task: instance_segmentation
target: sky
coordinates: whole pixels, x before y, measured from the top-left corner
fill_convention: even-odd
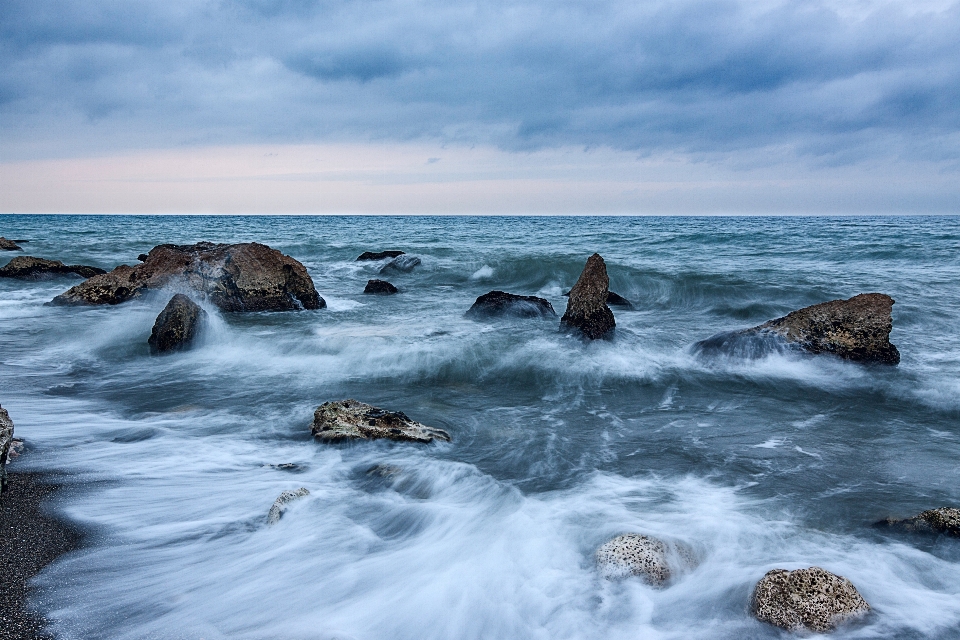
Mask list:
[[[960,2],[937,0],[581,0],[488,0],[56,0],[0,0],[0,212],[221,213],[476,213],[771,214],[960,213]]]

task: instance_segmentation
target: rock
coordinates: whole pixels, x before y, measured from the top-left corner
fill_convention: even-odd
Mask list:
[[[543,317],[556,317],[556,313],[548,300],[533,296],[523,296],[496,290],[480,296],[466,313],[466,317],[477,319],[483,319],[508,315],[522,318]]]
[[[560,326],[561,330],[577,330],[590,339],[608,338],[615,329],[615,320],[612,312],[606,304],[609,282],[604,262],[600,254],[593,254],[588,260],[577,282],[571,290],[566,310],[561,320]]]
[[[158,316],[154,325],[148,342],[152,353],[159,353],[183,350],[189,347],[196,336],[207,315],[205,311],[184,294],[175,294]]]
[[[6,470],[6,463],[12,446],[13,440],[14,425],[6,410],[0,407],[0,493],[7,491],[7,486],[8,482]]]
[[[268,514],[268,524],[276,524],[281,518],[286,509],[288,504],[298,499],[307,496],[311,492],[307,489],[302,487],[296,490],[290,490],[284,491],[280,494],[271,507]]]
[[[682,544],[670,543],[648,536],[637,534],[623,534],[601,545],[596,552],[596,559],[599,572],[606,579],[620,579],[632,576],[640,577],[653,586],[663,586],[679,572],[694,567],[697,562],[692,550]]]
[[[27,256],[17,256],[0,269],[0,277],[8,277],[22,279],[37,279],[54,275],[75,274],[88,279],[96,275],[106,274],[105,270],[95,267],[80,265],[66,265],[62,262]]]
[[[147,260],[149,256],[147,255],[149,254],[139,254],[137,258],[139,261],[143,262]]]
[[[384,274],[392,272],[404,272],[404,273],[412,271],[415,266],[421,264],[421,261],[419,257],[404,254],[395,258],[386,264],[380,269],[379,273]]]
[[[772,338],[814,354],[827,353],[852,361],[895,365],[899,363],[900,355],[896,347],[888,341],[892,327],[892,307],[894,300],[885,294],[870,293],[855,296],[847,300],[836,300],[807,307],[750,329],[719,334],[697,344],[696,348],[702,352],[719,352],[732,354],[763,355],[776,347],[767,339]],[[766,343],[755,349],[750,347],[751,342]]]
[[[619,306],[628,309],[633,309],[634,305],[630,301],[616,293],[609,291],[606,301],[607,305]]]
[[[760,620],[791,631],[809,630],[820,633],[830,631],[845,621],[865,615],[871,608],[849,580],[818,567],[794,570],[772,569],[759,581],[753,593],[751,607],[753,615]]]
[[[324,308],[326,302],[319,296],[307,271],[301,263],[263,244],[249,243],[228,245],[202,242],[194,245],[160,245],[151,250],[142,264],[133,267],[122,265],[108,273],[93,277],[53,299],[53,304],[117,304],[141,296],[147,291],[169,286],[190,288],[208,297],[214,304],[224,311],[274,311]]]
[[[887,526],[909,532],[945,534],[951,536],[960,537],[960,509],[948,507],[942,507],[936,509],[928,510],[910,518],[902,519],[895,519],[891,518],[878,522],[876,526]]]
[[[401,412],[393,412],[377,408],[355,400],[349,399],[344,401],[324,403],[316,409],[311,431],[313,436],[324,441],[336,441],[346,439],[360,439],[364,440],[383,439],[427,443],[437,440],[451,441],[451,437],[446,431],[426,426],[413,421]]]
[[[12,251],[23,250],[15,241],[6,239],[0,235],[0,250],[8,250]]]
[[[399,290],[392,284],[386,281],[377,279],[372,279],[368,281],[363,293],[367,294],[390,295],[398,293]]]
[[[395,258],[401,255],[405,255],[403,251],[393,250],[386,250],[388,251],[372,252],[367,251],[361,254],[355,261],[374,261],[386,258]]]

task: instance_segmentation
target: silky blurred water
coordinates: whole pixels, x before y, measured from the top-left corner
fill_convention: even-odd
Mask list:
[[[111,269],[162,243],[261,241],[303,262],[329,307],[320,311],[226,314],[207,304],[211,320],[195,350],[152,358],[146,340],[167,292],[110,308],[53,307],[44,304],[80,280],[0,281],[0,399],[29,448],[17,468],[53,471],[66,483],[65,514],[89,531],[87,548],[58,560],[38,577],[39,606],[62,638],[402,639],[407,638],[777,638],[782,632],[751,619],[747,606],[753,584],[769,569],[817,565],[850,578],[874,609],[866,620],[837,631],[837,638],[960,638],[960,542],[900,535],[870,527],[877,520],[960,502],[960,218],[593,218],[0,216],[0,236],[29,239],[25,254]],[[899,367],[873,367],[788,353],[752,360],[696,356],[692,344],[721,331],[752,326],[810,304],[878,290],[895,298],[893,340],[903,355]],[[633,312],[616,308],[616,338],[588,344],[557,331],[557,320],[474,322],[462,317],[476,297],[493,289],[547,298],[562,315],[568,290],[593,251],[604,255],[613,290],[634,302]],[[313,442],[308,428],[316,405],[347,397],[392,409],[453,434],[453,443],[422,446],[381,442],[335,445]],[[597,545],[623,532],[644,533],[691,545],[701,563],[665,589],[599,578],[592,557]],[[414,272],[386,277],[402,290],[391,298],[361,294],[381,263],[355,262],[361,252],[398,248],[423,259]],[[303,486],[312,494],[292,504],[277,526],[266,525],[266,514],[279,492]],[[396,467],[392,476],[366,473],[375,464]]]

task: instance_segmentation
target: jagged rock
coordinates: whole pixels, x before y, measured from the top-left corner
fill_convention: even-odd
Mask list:
[[[367,251],[361,254],[355,261],[374,261],[386,258],[395,258],[399,256],[404,255],[404,251],[392,250],[385,250],[387,251],[373,252]]]
[[[466,317],[477,319],[483,319],[508,315],[518,317],[528,318],[533,317],[556,317],[556,313],[548,300],[533,296],[523,296],[496,290],[480,296],[466,313]]]
[[[183,350],[189,347],[196,336],[207,315],[203,309],[184,294],[175,294],[158,316],[154,325],[148,342],[153,353],[158,353]]]
[[[827,353],[856,362],[868,362],[894,365],[899,363],[900,355],[895,345],[889,343],[889,335],[892,329],[892,307],[894,300],[885,294],[871,293],[854,296],[847,300],[836,300],[807,307],[749,329],[718,334],[696,344],[696,349],[704,353],[717,352],[738,355],[762,355],[778,348],[777,341],[817,354]]]
[[[366,294],[389,295],[398,293],[399,290],[392,284],[386,281],[377,279],[370,279],[365,287],[364,292]]]
[[[324,308],[326,302],[319,296],[307,271],[300,262],[263,244],[249,243],[228,245],[202,242],[194,245],[160,245],[151,250],[142,264],[133,267],[122,265],[108,273],[93,277],[53,299],[53,304],[117,304],[141,296],[147,291],[169,286],[189,288],[209,297],[214,304],[224,311],[273,311]]]
[[[877,526],[887,526],[908,532],[944,534],[960,538],[960,509],[948,507],[942,507],[936,509],[928,510],[910,518],[902,519],[889,518],[877,523]]]
[[[23,250],[15,241],[6,239],[0,235],[0,250],[8,250],[12,251]]]
[[[843,622],[866,614],[871,608],[849,580],[818,567],[794,570],[772,569],[758,582],[753,594],[751,606],[753,614],[757,619],[791,631],[809,630],[820,633],[830,631]]]
[[[383,266],[379,271],[380,274],[386,274],[392,272],[402,272],[404,273],[412,271],[415,266],[421,264],[421,258],[404,254],[395,258]]]
[[[28,256],[17,256],[0,269],[0,277],[6,277],[22,279],[37,279],[54,275],[75,274],[87,278],[107,273],[105,270],[95,267],[80,265],[66,265],[60,261],[49,260]]]
[[[446,431],[426,426],[413,421],[401,412],[391,412],[351,399],[342,401],[325,403],[316,409],[311,431],[313,436],[323,441],[334,441],[346,439],[361,439],[365,440],[382,439],[427,443],[437,440],[451,441],[450,435]]]
[[[691,568],[697,564],[693,551],[685,545],[676,543],[668,543],[652,537],[638,534],[623,534],[601,545],[596,552],[596,559],[599,572],[606,579],[620,579],[632,576],[640,577],[653,586],[663,586],[678,573]]]
[[[13,440],[14,425],[6,410],[0,407],[0,493],[7,491],[8,480],[6,470],[6,464]]]
[[[311,493],[308,489],[302,487],[296,490],[290,490],[284,491],[280,494],[271,507],[268,514],[268,524],[276,524],[281,518],[286,509],[288,504],[298,499],[306,496]]]
[[[593,254],[588,260],[577,282],[571,290],[566,310],[561,320],[560,326],[561,330],[577,330],[590,340],[609,337],[615,329],[615,320],[612,312],[606,304],[609,282],[603,258],[598,254]]]

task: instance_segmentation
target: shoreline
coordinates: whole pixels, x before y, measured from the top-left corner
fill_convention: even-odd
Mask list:
[[[49,620],[28,606],[35,590],[29,583],[43,568],[64,554],[77,549],[81,546],[83,536],[79,529],[50,512],[49,506],[64,485],[55,481],[52,473],[13,471],[8,465],[9,488],[0,498],[0,637],[4,640],[45,640],[55,637],[46,630]]]

